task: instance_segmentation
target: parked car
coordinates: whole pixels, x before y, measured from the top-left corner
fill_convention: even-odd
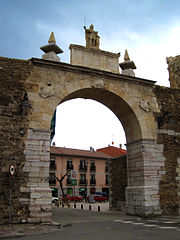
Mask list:
[[[81,202],[85,199],[81,196],[78,196],[68,195],[66,196],[67,200],[71,201],[80,202]]]
[[[97,202],[107,202],[108,201],[108,197],[106,197],[100,194],[94,194],[94,200]],[[88,199],[89,202],[89,195],[87,199]]]
[[[52,203],[56,203],[55,204],[58,202],[58,198],[56,197],[52,197]]]
[[[100,195],[99,194],[105,197],[108,197],[109,199],[109,196],[107,192],[94,192],[95,196],[96,194]]]

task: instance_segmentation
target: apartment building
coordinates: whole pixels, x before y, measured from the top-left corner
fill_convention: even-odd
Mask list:
[[[91,147],[90,151],[84,150],[65,148],[52,146],[50,148],[50,160],[49,183],[52,190],[54,196],[61,196],[61,192],[59,183],[56,178],[60,179],[64,176],[62,183],[65,194],[85,195],[89,195],[91,190],[98,192],[104,192],[109,193],[109,186],[108,163],[108,159],[112,157],[100,151],[94,151]],[[72,170],[76,175],[76,181],[72,181]]]

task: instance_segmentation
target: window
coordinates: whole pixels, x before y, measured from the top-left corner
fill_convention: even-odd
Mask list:
[[[52,170],[56,170],[56,165],[55,160],[50,160],[50,169]]]
[[[106,174],[106,183],[104,184],[109,185],[109,175]]]
[[[86,178],[86,174],[80,174],[80,180],[79,184],[87,184]]]
[[[96,171],[95,160],[91,160],[90,171]]]
[[[106,161],[105,170],[105,172],[108,172],[108,161]]]
[[[90,177],[90,184],[92,185],[96,184],[95,174],[91,174]]]
[[[52,185],[56,185],[56,182],[55,173],[49,173],[49,184]]]
[[[87,171],[87,164],[86,160],[80,160],[80,164],[79,169],[81,171]]]
[[[67,176],[67,185],[71,185],[71,175],[69,173]]]
[[[74,168],[73,164],[72,163],[72,159],[68,159],[67,162],[67,170],[73,170]]]

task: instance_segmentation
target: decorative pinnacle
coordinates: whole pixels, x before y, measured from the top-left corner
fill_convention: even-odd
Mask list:
[[[54,37],[54,32],[51,32],[51,34],[48,41],[49,45],[51,43],[56,43],[55,36]]]
[[[129,55],[127,49],[125,50],[124,59],[126,61],[130,61]]]

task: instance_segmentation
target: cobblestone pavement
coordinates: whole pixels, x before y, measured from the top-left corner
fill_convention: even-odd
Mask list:
[[[83,203],[76,203],[76,209],[73,208],[75,204],[71,203],[69,208],[65,207],[65,208],[60,207],[60,208],[53,206],[53,220],[52,224],[18,224],[0,225],[0,239],[15,238],[26,236],[31,236],[40,234],[57,232],[67,227],[69,227],[77,223],[86,223],[90,222],[94,223],[107,222],[114,222],[114,224],[125,224],[123,225],[129,224],[133,226],[139,226],[147,228],[151,227],[152,228],[161,229],[165,230],[166,229],[173,230],[180,233],[180,216],[176,217],[172,216],[165,217],[147,218],[149,219],[134,217],[136,216],[128,216],[122,213],[118,212],[110,212],[108,209],[108,203],[101,203],[91,204],[91,212],[89,209],[89,204]],[[83,211],[81,209],[83,204]]]

